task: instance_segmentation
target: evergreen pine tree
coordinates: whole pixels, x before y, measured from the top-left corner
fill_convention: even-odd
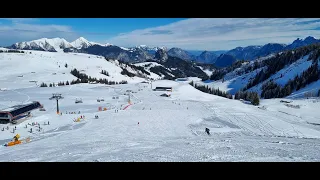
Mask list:
[[[259,105],[259,97],[257,93],[253,93],[253,99],[251,101],[252,104],[256,106]]]

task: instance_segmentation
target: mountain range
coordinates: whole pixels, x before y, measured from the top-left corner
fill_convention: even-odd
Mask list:
[[[112,59],[118,59],[127,62],[143,62],[154,59],[158,50],[164,50],[159,54],[167,53],[168,56],[175,57],[188,61],[189,61],[207,64],[213,64],[219,67],[225,67],[231,65],[231,63],[237,60],[253,60],[270,54],[292,49],[311,44],[320,42],[320,40],[310,36],[309,36],[304,39],[297,39],[290,44],[269,43],[262,46],[255,46],[239,47],[226,51],[190,51],[175,47],[168,50],[166,47],[149,47],[145,45],[141,45],[127,48],[114,45],[108,43],[104,44],[89,41],[82,37],[77,39],[71,43],[62,38],[56,38],[50,39],[46,38],[25,42],[19,42],[7,47],[12,49],[31,50],[35,50],[55,52],[72,52],[85,53],[99,55]]]
[[[260,57],[266,56],[270,54],[275,53],[286,50],[290,50],[311,44],[320,42],[320,40],[310,36],[309,36],[304,39],[297,38],[297,39],[290,44],[286,45],[286,44],[273,43],[269,43],[263,46],[256,46],[238,47],[227,52],[225,53],[233,56],[238,60],[253,60]]]
[[[31,50],[36,50],[54,52],[63,52],[63,50],[69,48],[73,48],[80,49],[89,47],[94,45],[105,46],[109,46],[112,44],[101,44],[93,42],[89,42],[89,41],[82,37],[81,37],[70,43],[62,38],[54,38],[50,39],[46,38],[43,38],[36,40],[25,42],[19,42],[7,47],[12,49]]]

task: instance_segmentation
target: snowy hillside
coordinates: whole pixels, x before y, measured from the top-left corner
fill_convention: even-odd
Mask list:
[[[144,69],[150,73],[151,74],[150,77],[154,79],[158,79],[163,78],[161,77],[157,74],[154,73],[150,71],[150,68],[158,66],[160,66],[164,68],[166,68],[162,66],[162,65],[155,62],[146,62],[142,63],[137,63],[133,65],[144,67]]]
[[[236,69],[224,75],[223,79],[212,81],[200,82],[202,81],[197,82],[197,84],[204,85],[217,89],[228,92],[232,94],[234,94],[242,88],[246,86],[250,80],[251,80],[264,68],[255,69],[257,70],[253,71],[246,73],[245,74],[244,69],[250,66],[252,66],[254,62],[251,62],[247,63],[242,63],[242,67]]]
[[[249,91],[253,91],[261,93],[261,87],[263,83],[268,81],[271,80],[272,80],[278,84],[284,86],[289,80],[289,79],[293,80],[296,75],[300,75],[301,73],[307,69],[312,65],[312,61],[308,60],[309,56],[307,55],[295,62],[286,67],[279,71],[263,82],[249,89]]]
[[[122,69],[118,62],[113,60],[107,61],[102,57],[93,55],[73,53],[67,53],[35,51],[29,51],[25,50],[25,53],[0,53],[1,72],[0,77],[0,88],[7,88],[30,87],[40,85],[42,82],[47,83],[57,83],[61,81],[67,81],[76,80],[77,78],[71,74],[70,75],[71,70],[75,68],[81,72],[96,78],[105,78],[111,81],[119,82],[123,80],[130,82],[128,83],[143,81],[145,78],[134,77],[130,77],[121,74]],[[101,74],[101,70],[106,70],[109,74],[109,76]],[[128,69],[133,73],[137,74],[137,71]],[[65,67],[66,63],[68,67]]]
[[[289,94],[288,98],[304,98],[306,93],[312,93],[314,97],[315,96],[319,95],[320,85],[320,80],[317,81],[312,83],[306,87],[303,88],[299,90],[294,92],[290,95]]]
[[[243,73],[244,68],[254,64],[254,61],[252,61],[248,64],[243,64],[242,68],[238,68],[225,75],[223,80],[219,80],[207,83],[199,83],[202,84],[209,85],[209,87],[219,88],[221,90],[231,92],[229,93],[234,94],[249,83],[262,69],[265,69],[265,67],[256,69],[256,70],[247,73]],[[304,71],[311,66],[312,62],[313,61],[308,61],[309,56],[306,56],[291,64],[285,68],[284,68],[266,80],[256,86],[253,87],[249,89],[249,91],[253,91],[261,93],[261,88],[262,84],[263,84],[271,79],[278,84],[283,86],[287,83],[289,79],[293,79],[296,75],[299,75]]]
[[[152,52],[153,55],[157,50],[162,49],[166,49],[166,47],[150,47],[146,45],[138,45],[138,46],[127,48],[124,49],[126,50],[130,50],[128,51],[132,50],[136,49],[136,48],[144,50],[150,52]]]
[[[302,97],[305,93],[310,91],[315,96],[317,96],[317,92],[320,88],[316,82],[320,77],[318,72],[320,68],[313,70],[313,79],[311,82],[311,77],[306,76],[311,72],[310,68],[313,67],[312,65],[319,61],[318,52],[319,45],[309,45],[293,51],[282,52],[277,55],[273,54],[248,62],[239,61],[231,66],[226,68],[217,70],[214,74],[214,81],[198,82],[197,83],[225,91],[234,94],[243,88],[244,90],[258,92],[261,96],[263,84],[264,85],[271,81],[280,87],[287,87],[289,82],[296,81],[289,88],[293,90],[285,90],[289,93],[285,95],[277,95],[274,90],[270,90],[273,86],[266,87],[264,91],[269,91],[267,98],[271,96],[290,97]],[[296,93],[294,88],[303,83],[302,90],[298,89]],[[304,74],[304,80],[300,77]],[[296,78],[301,78],[298,83],[298,79],[294,80]],[[282,94],[286,93],[283,89]],[[306,73],[307,69],[310,72]],[[273,95],[269,95],[273,92]],[[264,98],[265,93],[263,93]]]
[[[214,70],[206,69],[200,66],[196,66],[198,67],[209,76],[211,75]]]

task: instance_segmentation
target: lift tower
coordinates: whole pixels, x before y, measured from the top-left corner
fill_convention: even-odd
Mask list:
[[[57,105],[57,114],[61,113],[59,111],[59,104],[58,103],[59,99],[63,99],[64,97],[63,98],[61,94],[53,94],[52,97],[48,98],[51,100],[56,99]]]

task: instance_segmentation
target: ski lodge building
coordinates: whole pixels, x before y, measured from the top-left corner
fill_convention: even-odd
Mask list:
[[[13,106],[11,107],[6,109],[0,110],[0,122],[3,123],[9,123],[13,121],[24,117],[30,114],[31,111],[36,109],[44,107],[39,103],[40,102],[35,101],[27,104]]]
[[[172,87],[156,87],[156,88],[152,90],[156,91],[171,91],[172,93]]]

